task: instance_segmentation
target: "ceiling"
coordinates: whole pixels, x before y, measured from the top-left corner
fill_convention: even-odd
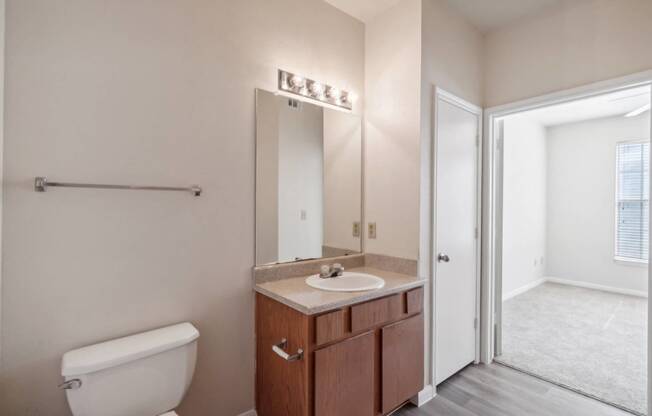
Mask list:
[[[533,15],[549,7],[560,4],[567,0],[446,0],[451,6],[459,11],[471,23],[482,32],[487,32],[525,17]]]
[[[397,4],[400,0],[323,0],[328,3],[363,22],[368,22],[374,18],[377,15]]]
[[[466,19],[481,31],[486,32],[519,19],[536,13],[547,7],[573,0],[445,0],[454,8],[458,10]],[[400,0],[324,0],[342,11],[364,22],[369,22],[377,15],[397,4]]]
[[[645,105],[650,103],[650,86],[645,86],[602,95],[534,110],[518,114],[518,116],[526,117],[530,120],[537,122],[544,126],[551,126],[594,119],[613,116],[622,116]]]

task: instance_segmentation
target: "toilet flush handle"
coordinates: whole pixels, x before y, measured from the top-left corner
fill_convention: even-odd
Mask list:
[[[67,390],[72,390],[79,389],[82,385],[82,381],[79,379],[73,379],[65,381],[58,386],[60,389]]]

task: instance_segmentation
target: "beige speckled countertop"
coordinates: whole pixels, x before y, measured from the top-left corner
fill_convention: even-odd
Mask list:
[[[361,267],[346,270],[352,272],[368,273],[383,278],[385,282],[385,287],[376,290],[353,292],[329,292],[310,287],[305,282],[306,276],[255,284],[255,291],[269,297],[308,315],[312,315],[334,309],[404,291],[424,285],[426,281],[413,276],[366,267]]]

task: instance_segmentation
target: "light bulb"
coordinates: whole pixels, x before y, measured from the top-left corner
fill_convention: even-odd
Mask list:
[[[324,87],[320,84],[316,82],[313,82],[310,87],[311,92],[313,96],[318,97],[322,97],[324,89]]]
[[[285,78],[284,77],[281,81],[281,89],[285,90],[289,89],[289,85],[287,79]]]
[[[293,75],[290,80],[290,85],[295,88],[299,88],[300,89],[304,87],[305,80],[301,77],[296,75]]]

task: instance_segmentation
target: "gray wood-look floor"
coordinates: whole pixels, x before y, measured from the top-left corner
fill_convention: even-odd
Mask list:
[[[632,416],[629,413],[509,368],[496,364],[489,365],[473,365],[466,368],[437,387],[437,396],[429,402],[419,408],[409,404],[393,414],[393,416]]]

